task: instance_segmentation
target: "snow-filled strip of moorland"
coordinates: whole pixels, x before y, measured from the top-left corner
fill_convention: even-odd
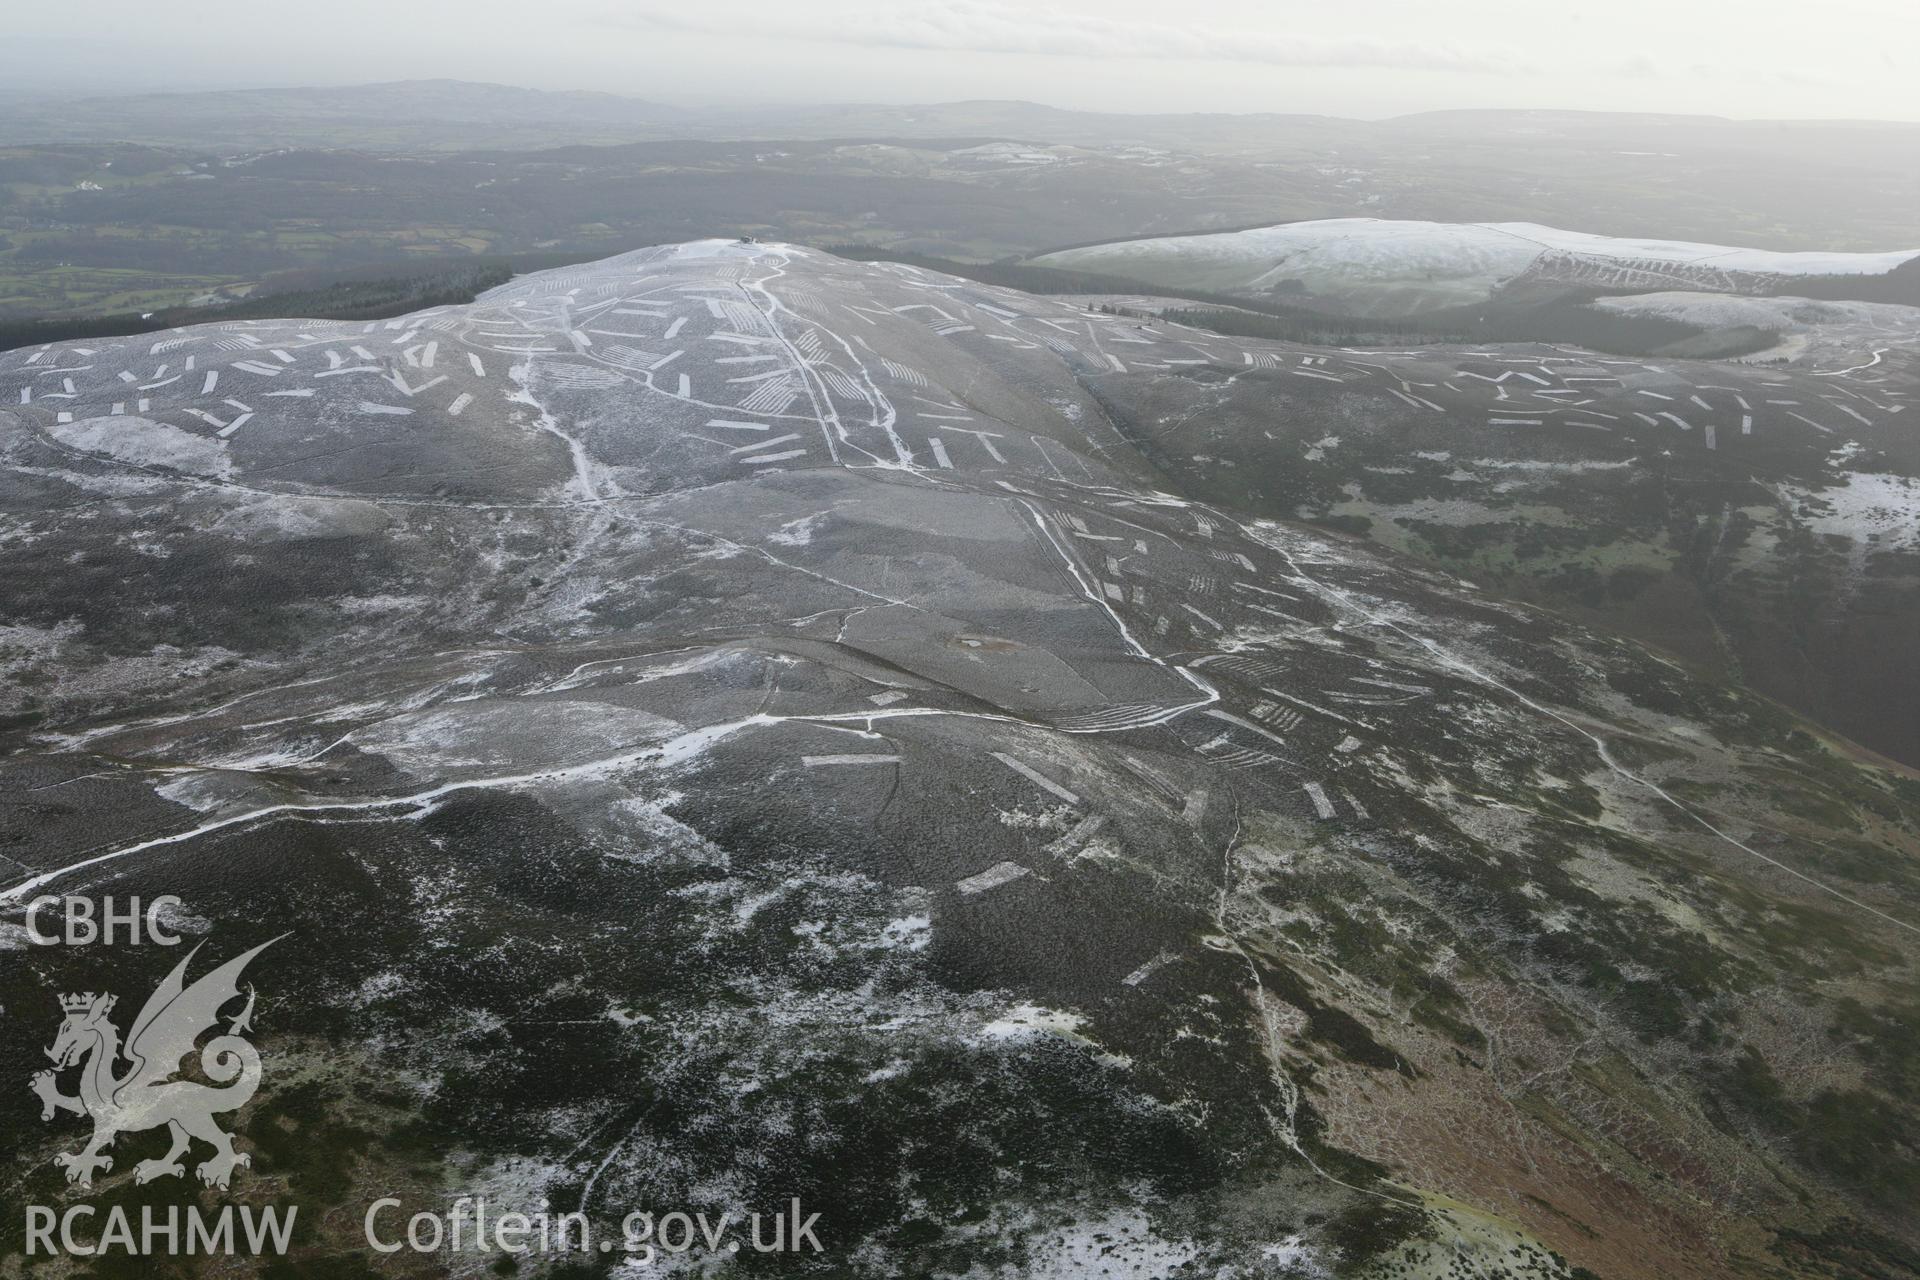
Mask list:
[[[1666,240],[1609,237],[1521,222],[1468,223],[1343,218],[1298,222],[1241,231],[1129,241],[1057,252],[1035,259],[1038,264],[1072,269],[1126,273],[1152,270],[1156,279],[1175,269],[1190,277],[1193,287],[1260,288],[1290,278],[1335,276],[1359,283],[1435,277],[1489,286],[1522,274],[1545,254],[1570,254],[1593,260],[1660,264],[1768,276],[1878,275],[1920,256],[1920,249],[1873,253],[1785,252]]]

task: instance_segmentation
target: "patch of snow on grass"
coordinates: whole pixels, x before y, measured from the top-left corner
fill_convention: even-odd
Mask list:
[[[68,448],[144,467],[160,467],[195,476],[225,480],[231,473],[231,465],[224,442],[150,419],[134,416],[88,418],[70,423],[47,424],[46,432]]]

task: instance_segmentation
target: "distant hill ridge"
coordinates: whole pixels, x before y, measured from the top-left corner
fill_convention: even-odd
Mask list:
[[[1336,217],[1229,232],[1143,239],[1057,251],[1031,259],[1038,266],[1129,278],[1162,288],[1199,289],[1258,299],[1280,298],[1369,317],[1414,315],[1492,301],[1519,290],[1561,287],[1604,293],[1632,293],[1674,289],[1757,296],[1790,294],[1819,281],[1823,296],[1899,301],[1875,296],[1870,283],[1910,270],[1920,248],[1876,253],[1780,251],[1671,240],[1610,237],[1523,222],[1447,222]],[[1833,293],[1833,283],[1857,279],[1868,291]]]

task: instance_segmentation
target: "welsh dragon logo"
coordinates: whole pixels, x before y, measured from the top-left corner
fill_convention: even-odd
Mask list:
[[[90,1189],[95,1172],[110,1172],[114,1161],[105,1152],[120,1134],[167,1127],[172,1146],[162,1158],[141,1160],[133,1171],[136,1184],[186,1172],[181,1159],[196,1138],[215,1149],[195,1170],[202,1183],[225,1189],[235,1167],[251,1164],[213,1117],[242,1107],[255,1093],[262,1077],[260,1055],[243,1034],[250,1032],[255,997],[250,983],[242,1011],[223,1020],[218,1011],[240,996],[238,981],[246,965],[277,938],[244,953],[186,986],[183,977],[199,946],[190,951],[152,993],[130,1027],[124,1045],[110,1016],[118,997],[108,993],[68,994],[60,998],[64,1019],[48,1054],[56,1068],[35,1073],[29,1087],[42,1100],[44,1121],[63,1111],[92,1119],[93,1136],[80,1151],[54,1157],[69,1182]],[[225,1020],[228,1029],[200,1046],[200,1070],[214,1085],[175,1077],[203,1034]],[[58,1074],[76,1066],[81,1072],[76,1096],[59,1092]]]

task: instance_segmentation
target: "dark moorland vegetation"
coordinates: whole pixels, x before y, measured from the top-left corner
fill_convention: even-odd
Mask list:
[[[1304,310],[1283,316],[1243,305],[1170,310],[1163,313],[1166,319],[1225,334],[1324,345],[1352,346],[1433,343],[1547,342],[1574,345],[1613,355],[1685,358],[1728,358],[1763,351],[1780,341],[1776,332],[1751,326],[1711,331],[1664,317],[1625,315],[1585,307],[1586,298],[1570,298],[1547,303],[1457,309],[1421,317],[1385,320],[1323,314]]]
[[[1387,320],[1340,315],[1306,307],[1251,300],[1198,291],[1177,291],[1115,276],[1051,268],[1018,262],[975,263],[855,245],[834,245],[828,251],[856,260],[898,262],[992,285],[1051,295],[1147,295],[1192,301],[1200,305],[1158,312],[1163,319],[1224,334],[1319,345],[1372,346],[1412,343],[1560,342],[1616,355],[1723,359],[1763,351],[1779,342],[1777,333],[1753,327],[1712,331],[1667,318],[1606,312],[1584,305],[1600,293],[1590,292],[1543,301],[1455,308],[1418,317]]]
[[[377,320],[426,308],[471,302],[479,293],[509,281],[516,270],[505,258],[486,261],[396,275],[374,275],[300,287],[293,281],[282,281],[233,302],[206,306],[175,307],[153,312],[27,320],[0,320],[0,350],[75,339],[117,337],[203,323],[262,318],[291,318],[337,320]]]

